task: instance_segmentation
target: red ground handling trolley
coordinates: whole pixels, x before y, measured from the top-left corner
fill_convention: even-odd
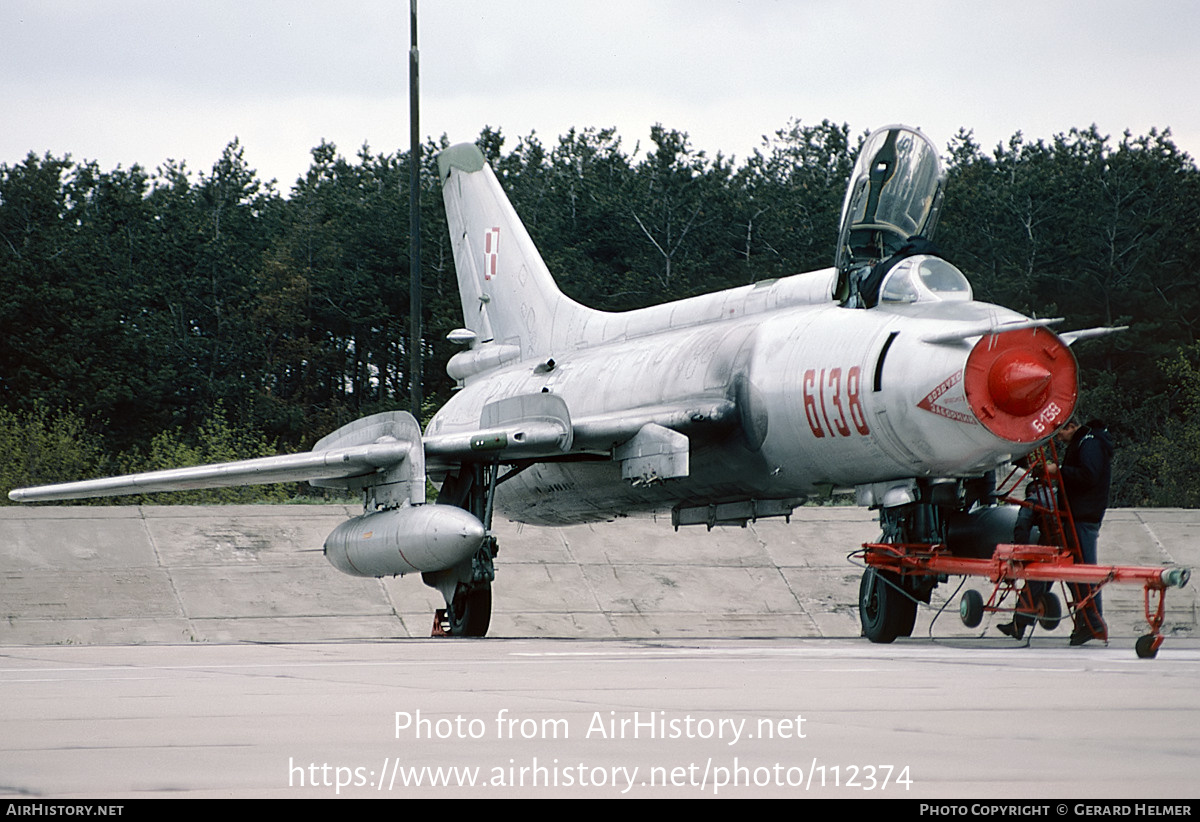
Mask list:
[[[1052,442],[1029,456],[1027,468],[1014,469],[1000,485],[999,494],[1005,501],[1033,509],[1046,532],[1040,544],[998,544],[990,558],[955,557],[944,544],[866,543],[860,555],[868,567],[897,577],[938,575],[981,576],[993,583],[987,599],[978,590],[966,590],[960,601],[960,615],[966,627],[978,627],[986,612],[1006,613],[1036,621],[1047,630],[1057,627],[1063,616],[1059,598],[1050,591],[1028,595],[1019,582],[1062,583],[1071,617],[1082,611],[1097,594],[1108,584],[1134,584],[1143,586],[1145,617],[1150,631],[1138,639],[1134,648],[1139,658],[1153,658],[1162,644],[1166,589],[1185,587],[1191,572],[1184,567],[1123,566],[1083,564],[1070,510],[1064,504],[1058,475],[1047,477],[1046,459],[1057,461]],[[1051,493],[1044,495],[1043,504],[1016,497],[1016,492],[1031,475],[1047,483]]]

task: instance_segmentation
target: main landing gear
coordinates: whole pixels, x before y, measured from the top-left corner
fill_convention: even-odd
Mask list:
[[[457,473],[447,475],[436,502],[462,508],[472,514],[484,524],[486,536],[475,555],[451,568],[422,574],[423,582],[441,591],[447,606],[435,612],[432,636],[484,637],[489,629],[492,609],[491,583],[495,576],[494,558],[498,553],[498,544],[491,531],[494,496],[499,465],[465,464]]]
[[[432,636],[446,636],[479,637],[485,636],[490,624],[492,597],[490,581],[482,581],[471,585],[460,583],[447,608],[436,610]]]

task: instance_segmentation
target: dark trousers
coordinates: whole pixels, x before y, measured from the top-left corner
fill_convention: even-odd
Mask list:
[[[1107,630],[1102,615],[1101,598],[1098,592],[1084,607],[1075,610],[1075,632],[1088,632],[1098,636],[1106,636]],[[1075,530],[1081,550],[1083,563],[1096,565],[1098,554],[1098,536],[1101,524],[1075,521]],[[1074,583],[1069,586],[1075,602],[1079,603],[1098,590],[1097,586]]]

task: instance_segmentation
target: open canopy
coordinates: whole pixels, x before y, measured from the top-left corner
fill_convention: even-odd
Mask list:
[[[843,207],[836,265],[841,274],[880,261],[894,254],[910,237],[919,236],[932,240],[943,194],[945,175],[933,143],[918,131],[906,126],[894,125],[879,129],[868,136],[859,155]]]

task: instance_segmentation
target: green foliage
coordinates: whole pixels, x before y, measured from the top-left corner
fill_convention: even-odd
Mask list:
[[[1148,505],[1200,508],[1200,411],[1200,343],[1177,351],[1174,357],[1161,363],[1160,367],[1169,385],[1170,411],[1148,439],[1134,444],[1128,458],[1132,476],[1129,491],[1137,504]]]
[[[2,504],[8,504],[7,492],[13,488],[61,482],[70,479],[88,478],[103,474],[106,467],[103,451],[97,438],[89,434],[80,416],[68,411],[51,412],[44,404],[35,404],[30,411],[16,413],[0,408],[0,491],[3,495]]]
[[[835,124],[827,120],[815,126],[804,126],[797,120],[793,120],[755,151],[735,177],[742,194],[738,199],[740,214],[737,225],[740,234],[744,226],[744,241],[737,251],[746,268],[752,268],[756,279],[781,276],[827,267],[834,261],[842,200],[857,154],[857,148],[850,145],[849,126]]]
[[[223,406],[218,403],[212,415],[203,421],[192,436],[179,429],[161,432],[154,436],[145,455],[135,452],[123,455],[119,462],[120,473],[144,472],[212,463],[235,461],[273,455],[276,450],[264,439],[233,428],[226,418]],[[297,486],[288,484],[208,489],[129,496],[117,500],[125,504],[204,504],[275,503],[284,502],[298,492]]]

